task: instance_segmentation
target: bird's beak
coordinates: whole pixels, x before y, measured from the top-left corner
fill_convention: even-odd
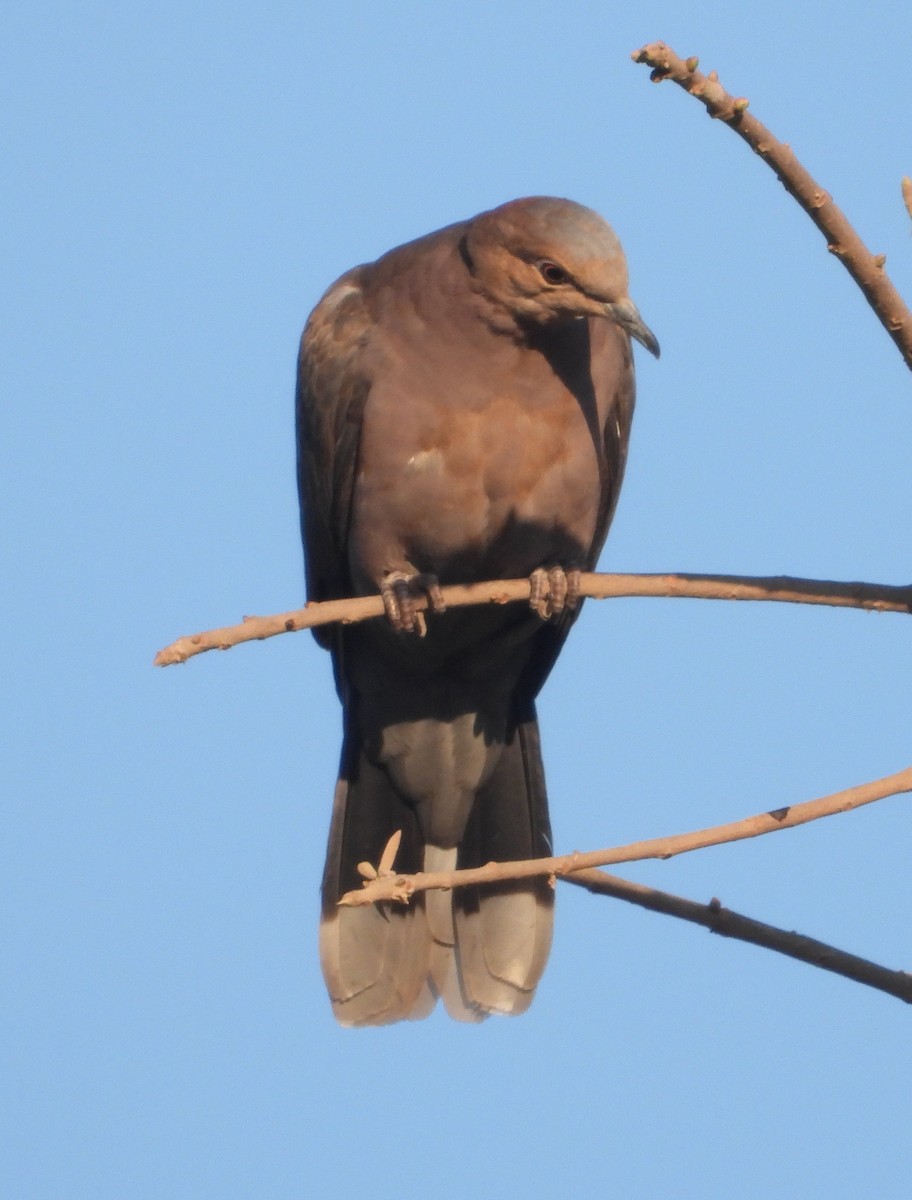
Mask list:
[[[626,298],[620,301],[606,304],[605,309],[606,315],[646,349],[657,358],[661,355],[658,340],[642,319],[634,303]]]

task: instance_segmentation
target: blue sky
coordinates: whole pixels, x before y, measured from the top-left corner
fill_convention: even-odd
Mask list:
[[[910,378],[897,352],[806,218],[741,142],[671,84],[656,88],[628,54],[659,36],[717,70],[829,188],[907,297],[912,297],[912,242],[898,181],[912,170],[910,80],[896,56],[912,39],[908,4],[477,3],[70,5],[12,0],[2,18],[4,336],[2,472],[5,713],[2,800],[4,1195],[12,1200],[353,1197],[369,1193],[539,1197],[599,1189],[631,1197],[907,1196],[910,1170],[910,1013],[899,1001],[699,929],[563,888],[551,965],[528,1016],[466,1029],[443,1018],[368,1032],[333,1025],[316,962],[317,892],[340,734],[327,657],[303,634],[155,672],[151,655],[176,635],[296,605],[303,591],[293,479],[292,398],[297,335],[313,303],[341,271],[421,233],[521,194],[565,194],[603,212],[627,248],[633,297],[663,345],[660,363],[639,354],[639,404],[626,486],[602,564],[605,569],[779,573],[900,583],[910,580]],[[910,630],[901,617],[783,607],[647,600],[588,605],[539,706],[557,847],[586,849],[708,825],[860,783],[910,765]],[[898,798],[792,832],[626,870],[630,877],[813,935],[894,967],[912,968],[909,799]]]

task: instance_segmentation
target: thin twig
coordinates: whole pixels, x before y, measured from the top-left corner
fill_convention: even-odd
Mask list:
[[[901,181],[901,187],[903,199],[908,215],[912,220],[912,180],[908,176],[904,176]]]
[[[787,577],[758,577],[696,574],[607,574],[585,573],[581,577],[581,595],[597,599],[628,597],[672,597],[701,599],[787,602],[863,609],[871,611],[912,613],[912,586],[883,585],[857,582],[836,582]],[[306,608],[270,616],[245,618],[243,623],[180,638],[157,653],[153,665],[166,666],[181,662],[212,649],[224,650],[238,644],[335,622],[352,623],[383,615],[383,602],[378,595],[307,604]],[[502,604],[529,600],[530,588],[528,578],[447,586],[441,590],[448,608],[495,603]],[[415,596],[415,608],[420,610],[428,607],[426,597]]]
[[[828,248],[845,266],[902,354],[907,366],[912,367],[912,314],[884,271],[885,255],[872,255],[841,210],[798,160],[789,146],[777,140],[767,128],[747,111],[749,100],[731,96],[722,86],[715,71],[703,76],[697,69],[698,59],[694,57],[683,60],[663,42],[657,42],[643,47],[632,55],[633,60],[653,67],[651,78],[655,82],[671,79],[704,104],[712,117],[722,120],[737,132],[774,171],[787,190],[797,201],[827,239]]]
[[[614,876],[598,869],[587,869],[564,877],[566,881],[594,893],[607,895],[655,912],[680,918],[703,926],[712,932],[769,949],[884,992],[912,1005],[912,974],[884,967],[793,931],[787,931],[752,919],[723,907],[717,899],[702,904]]]
[[[411,875],[392,873],[367,880],[362,889],[348,892],[339,901],[339,905],[358,906],[386,900],[405,902],[416,892],[432,889],[442,889],[548,875],[563,877],[581,869],[654,858],[665,859],[701,848],[737,841],[800,825],[827,816],[848,811],[896,794],[912,791],[912,766],[898,773],[824,797],[762,813],[734,822],[688,833],[647,840],[609,849],[515,862],[489,863],[482,867],[448,872],[422,872]]]

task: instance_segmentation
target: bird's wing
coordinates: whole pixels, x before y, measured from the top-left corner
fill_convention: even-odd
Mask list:
[[[363,413],[370,385],[364,361],[370,321],[360,281],[362,269],[358,267],[334,284],[315,308],[302,335],[298,366],[296,411],[299,493],[308,600],[321,601],[352,594],[346,548]],[[319,642],[332,645],[331,633],[314,631]]]
[[[601,453],[600,471],[601,492],[598,516],[592,540],[586,551],[583,568],[589,572],[595,569],[610,527],[623,481],[635,401],[635,376],[629,339],[623,337],[624,350],[619,359],[616,352],[607,354],[604,360],[592,359],[593,383],[609,399],[600,431]],[[574,610],[565,609],[563,613],[540,628],[517,694],[519,700],[534,698],[545,682],[582,607],[579,603]],[[589,319],[596,347],[606,332],[601,319]],[[606,336],[616,339],[619,335],[611,330]]]
[[[619,497],[625,470],[634,409],[636,388],[631,346],[628,338],[621,374],[615,377],[613,396],[603,428],[602,492],[598,519],[587,562],[587,570],[594,571],[612,521]]]

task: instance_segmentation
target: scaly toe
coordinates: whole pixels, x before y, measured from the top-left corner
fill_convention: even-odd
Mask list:
[[[546,621],[550,618],[551,612],[549,593],[549,581],[548,572],[543,568],[537,568],[529,576],[530,590],[529,604],[532,611],[536,613],[542,620]]]
[[[568,589],[567,577],[562,567],[556,566],[548,570],[548,582],[550,601],[551,615],[556,615],[562,612],[565,606]]]
[[[565,603],[566,607],[572,610],[576,608],[580,600],[581,586],[581,572],[578,568],[574,568],[566,572],[567,588],[567,593]]]
[[[411,574],[397,571],[388,573],[381,583],[380,590],[387,618],[395,631],[425,637],[427,628],[424,613],[415,606],[415,597],[419,594],[427,595],[429,610],[436,612],[444,612],[446,607],[436,576],[431,574]]]
[[[548,620],[559,616],[566,609],[570,610],[575,609],[579,601],[581,584],[581,571],[577,568],[566,569],[559,565],[548,568],[538,568],[530,574],[530,608],[543,620]]]

